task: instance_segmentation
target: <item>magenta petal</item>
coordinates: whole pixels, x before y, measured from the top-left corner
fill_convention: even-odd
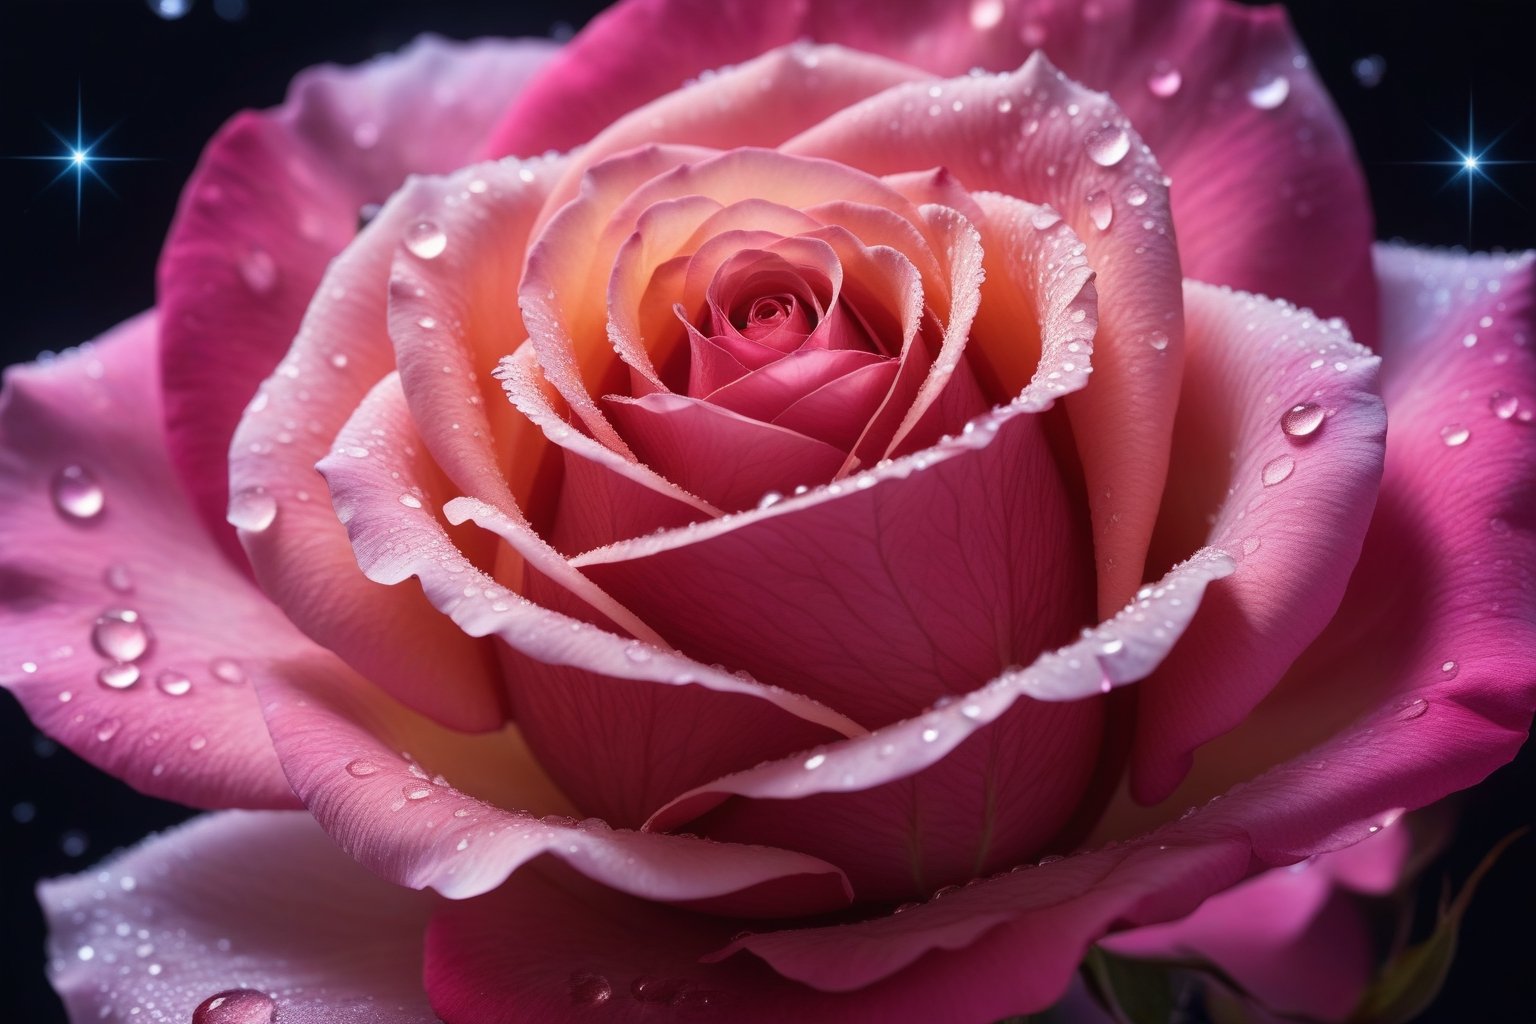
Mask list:
[[[766,493],[787,493],[797,486],[831,480],[845,459],[844,452],[826,443],[784,427],[756,420],[707,401],[676,394],[657,393],[637,399],[609,395],[605,406],[636,455],[656,472],[728,513],[756,506]]]
[[[418,1024],[431,1016],[421,978],[424,932],[437,899],[380,880],[343,854],[308,814],[229,812],[204,817],[149,840],[88,872],[42,883],[38,893],[49,922],[54,984],[73,1020],[136,1020],[144,1007],[168,1021],[189,1022],[198,1004],[224,990],[247,989],[270,996],[281,1024]]]
[[[851,448],[877,408],[883,396],[889,392],[900,367],[894,360],[882,360],[857,369],[802,395],[771,420],[777,425],[813,437],[844,450]]]
[[[847,882],[834,866],[790,851],[712,844],[685,838],[611,829],[597,819],[581,823],[564,815],[571,807],[547,780],[513,727],[474,737],[451,731],[408,710],[355,676],[309,660],[285,666],[284,674],[258,678],[274,740],[297,792],[331,837],[365,866],[392,881],[415,888],[431,887],[452,898],[465,898],[493,890],[529,861],[549,854],[602,884],[649,899],[720,912],[773,916],[823,912],[848,902]]]
[[[554,48],[542,41],[455,43],[425,36],[400,53],[350,69],[325,66],[298,76],[281,108],[234,117],[209,145],[185,189],[157,271],[165,338],[160,357],[166,400],[165,416],[173,462],[198,511],[231,553],[238,555],[232,532],[225,526],[227,452],[241,410],[287,349],[329,260],[353,239],[361,205],[382,202],[413,172],[450,171],[478,152],[494,119],[533,71],[549,58]]]
[[[1233,563],[1223,553],[1206,551],[1176,569],[1111,620],[1065,648],[1041,655],[1027,669],[1013,669],[957,700],[871,733],[711,782],[673,801],[647,823],[653,828],[689,827],[716,838],[789,846],[844,865],[863,899],[908,899],[1006,867],[1047,847],[1077,808],[1100,758],[1104,705],[1095,697],[1146,676],[1168,653],[1196,613],[1209,583],[1230,573]]]
[[[0,638],[0,682],[12,690],[37,726],[92,763],[149,794],[200,806],[292,807],[295,800],[273,754],[256,696],[244,681],[242,664],[283,658],[308,644],[218,548],[184,500],[165,452],[155,367],[158,318],[149,312],[111,331],[97,342],[47,362],[9,368],[0,402]],[[134,642],[132,625],[107,650],[136,659],[130,667],[112,669],[113,660],[93,647],[93,623],[114,610],[130,610],[150,632],[147,649]],[[103,669],[117,687],[98,681]]]
[[[1152,556],[1169,560],[1204,544],[1218,545],[1240,558],[1237,572],[1209,601],[1186,644],[1140,689],[1131,792],[1150,804],[1168,795],[1188,771],[1194,748],[1242,722],[1333,617],[1371,521],[1385,447],[1386,418],[1378,392],[1378,359],[1353,342],[1338,322],[1326,323],[1287,304],[1190,283],[1186,287],[1186,366],[1164,503]]]

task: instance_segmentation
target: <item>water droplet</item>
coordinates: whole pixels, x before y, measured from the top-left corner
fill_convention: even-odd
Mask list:
[[[1282,431],[1289,437],[1297,438],[1311,436],[1322,424],[1325,417],[1324,409],[1320,405],[1312,403],[1302,403],[1289,408],[1281,417],[1280,424]]]
[[[213,677],[222,683],[245,683],[245,669],[240,667],[240,663],[233,658],[214,658],[208,665],[208,671],[213,673]]]
[[[190,10],[192,6],[192,0],[148,0],[149,9],[164,20],[176,20],[185,16]]]
[[[1424,698],[1417,698],[1399,704],[1395,710],[1394,720],[1401,722],[1414,720],[1424,715],[1427,711],[1429,704],[1428,700]]]
[[[1265,487],[1277,485],[1290,477],[1295,467],[1294,459],[1287,455],[1282,455],[1266,463],[1261,472],[1261,480]]]
[[[826,761],[826,755],[822,754],[816,754],[807,759],[804,763],[805,770],[814,770],[822,766]]]
[[[1458,447],[1467,442],[1470,437],[1470,430],[1462,423],[1451,423],[1442,428],[1440,435],[1444,444],[1450,447]]]
[[[262,248],[253,246],[246,250],[238,261],[240,274],[248,287],[257,295],[264,295],[272,291],[276,285],[278,277],[278,268],[272,256]]]
[[[1139,207],[1143,205],[1148,201],[1149,195],[1147,191],[1140,185],[1133,182],[1126,188],[1125,193],[1126,202],[1133,207]]]
[[[278,512],[276,499],[261,486],[243,488],[231,495],[226,515],[227,522],[239,529],[255,533],[263,532],[271,526]]]
[[[172,669],[166,669],[158,674],[155,681],[158,689],[165,694],[172,696],[182,696],[188,694],[192,688],[192,680],[185,673]]]
[[[329,362],[332,367],[339,370],[346,368],[349,362],[348,356],[344,353],[337,352],[332,354],[329,358]]]
[[[774,491],[769,491],[762,496],[756,507],[760,510],[769,508],[783,500],[783,496],[780,492]]]
[[[1459,670],[1459,666],[1457,662],[1453,660],[1447,660],[1441,663],[1440,670],[1447,679],[1455,678]]]
[[[644,1003],[668,1003],[687,985],[684,979],[665,979],[642,975],[634,979],[630,987],[631,994],[635,1000]]]
[[[1514,417],[1519,407],[1519,401],[1517,396],[1501,391],[1496,391],[1490,396],[1489,407],[1496,417],[1502,420],[1508,420]]]
[[[1084,140],[1085,149],[1094,163],[1104,167],[1112,167],[1121,161],[1129,152],[1130,140],[1127,132],[1119,125],[1109,125],[1100,129],[1088,132]]]
[[[126,566],[119,563],[108,567],[103,574],[103,581],[108,588],[118,593],[129,594],[133,592],[135,587],[131,574]]]
[[[206,748],[208,744],[207,738],[201,735],[194,735],[189,739],[188,744],[189,751],[197,752]]]
[[[1362,88],[1372,89],[1379,85],[1383,78],[1386,71],[1386,61],[1381,55],[1373,54],[1355,60],[1351,67],[1354,76]]]
[[[364,759],[359,758],[348,762],[345,767],[346,771],[354,777],[362,778],[370,776],[378,772],[379,768],[376,764]]]
[[[984,31],[994,28],[1002,21],[1005,11],[1005,5],[1004,0],[973,0],[970,9],[970,21],[973,28],[977,31]]]
[[[926,728],[921,733],[921,739],[926,743],[930,743],[936,741],[939,736],[938,730],[933,728]]]
[[[443,230],[434,221],[422,220],[412,224],[405,234],[405,245],[412,254],[424,260],[431,260],[441,255],[446,249],[447,237]]]
[[[651,651],[649,647],[642,642],[636,641],[626,646],[625,651],[625,655],[631,662],[640,663],[648,661],[651,656]]]
[[[1124,648],[1124,641],[1117,638],[1104,641],[1100,648],[1100,653],[1104,655],[1114,655],[1120,653]]]
[[[1469,332],[1462,337],[1461,342],[1464,348],[1469,348],[1475,347],[1478,341],[1478,336],[1474,333]]]
[[[1153,331],[1147,337],[1147,344],[1155,350],[1160,351],[1166,350],[1170,341],[1169,335],[1162,331]]]
[[[1290,94],[1290,81],[1283,75],[1273,75],[1258,82],[1247,94],[1249,102],[1256,108],[1262,110],[1273,110],[1282,105]]]
[[[99,723],[95,731],[95,736],[98,741],[103,742],[110,741],[118,732],[123,724],[119,718],[108,718]]]
[[[1042,206],[1034,210],[1030,216],[1031,223],[1038,230],[1043,231],[1052,228],[1061,222],[1061,217],[1055,210],[1048,207]]]
[[[430,787],[417,783],[413,783],[403,786],[401,792],[408,800],[417,801],[425,799],[430,796],[432,791]]]
[[[422,501],[414,495],[409,493],[402,493],[399,497],[400,504],[409,508],[416,509],[421,509],[423,506]]]
[[[56,509],[67,518],[77,520],[91,520],[103,511],[105,499],[104,491],[89,470],[77,465],[67,465],[54,476],[51,487],[52,499]]]
[[[1165,99],[1174,96],[1182,86],[1182,76],[1179,70],[1167,61],[1158,61],[1153,67],[1146,81],[1147,87],[1154,96]]]
[[[152,635],[138,613],[131,609],[113,609],[104,613],[94,621],[91,637],[92,646],[103,656],[121,662],[135,661],[144,655],[152,643]]]
[[[579,1006],[598,1006],[607,1002],[612,996],[612,985],[605,976],[591,972],[581,971],[571,974],[568,980],[568,988],[572,1004]]]
[[[1261,547],[1262,543],[1261,539],[1255,535],[1244,539],[1242,546],[1243,554],[1250,555],[1256,552]]]
[[[264,993],[250,989],[231,989],[213,995],[198,1005],[193,1014],[192,1024],[273,1024],[275,1012],[275,1004],[272,998]]]
[[[1088,194],[1085,200],[1089,216],[1096,228],[1102,231],[1109,228],[1113,220],[1114,213],[1112,201],[1106,191],[1097,191]]]

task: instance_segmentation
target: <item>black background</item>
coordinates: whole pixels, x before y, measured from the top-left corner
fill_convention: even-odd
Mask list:
[[[82,96],[87,140],[112,129],[98,153],[154,158],[102,168],[116,195],[87,179],[78,229],[72,176],[45,188],[59,164],[0,159],[0,354],[7,363],[84,341],[153,303],[153,267],[177,197],[204,141],[236,110],[277,104],[292,74],[319,61],[351,63],[404,44],[423,30],[463,39],[484,35],[561,35],[582,24],[602,4],[455,0],[198,0],[181,20],[164,21],[142,0],[0,0],[0,157],[61,153],[48,128],[73,136],[77,87]],[[1471,98],[1481,144],[1504,133],[1487,158],[1536,162],[1535,2],[1519,0],[1450,3],[1313,0],[1288,4],[1295,23],[1354,135],[1371,188],[1380,237],[1481,249],[1536,247],[1536,163],[1489,168],[1501,189],[1480,183],[1470,226],[1462,179],[1446,184],[1455,169],[1411,163],[1455,158],[1436,132],[1463,143]],[[37,878],[81,870],[112,850],[189,815],[185,808],[137,795],[38,735],[9,696],[0,701],[0,1021],[49,1024],[64,1017],[43,976],[43,929],[30,889]],[[1425,1021],[1536,1023],[1536,841],[1527,836],[1494,869],[1467,919],[1462,948],[1445,993]],[[1536,798],[1536,760],[1528,743],[1526,755],[1461,800],[1462,814],[1451,847],[1426,874],[1426,889],[1463,879],[1496,839],[1532,819]],[[1351,67],[1369,54],[1384,57],[1386,74],[1374,89],[1363,84]]]

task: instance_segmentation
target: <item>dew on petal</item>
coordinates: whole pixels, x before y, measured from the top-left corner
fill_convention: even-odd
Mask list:
[[[447,246],[447,237],[441,226],[430,220],[423,220],[413,223],[407,230],[405,236],[405,247],[414,255],[424,260],[434,259],[443,253]]]
[[[273,1024],[276,1008],[273,998],[259,991],[250,989],[229,989],[211,996],[196,1007],[192,1017],[192,1024]]]
[[[1290,81],[1283,75],[1273,75],[1262,80],[1249,90],[1247,96],[1251,105],[1260,110],[1273,110],[1281,106],[1290,95]]]
[[[139,659],[146,653],[152,642],[152,634],[137,611],[130,609],[113,609],[104,613],[96,619],[92,629],[91,640],[93,647],[103,656],[120,662],[131,662]]]
[[[1147,344],[1155,350],[1160,351],[1166,350],[1170,341],[1169,335],[1165,332],[1161,331],[1154,331],[1147,335]]]
[[[51,487],[52,500],[57,511],[67,519],[82,521],[93,519],[103,511],[105,503],[105,492],[90,471],[78,465],[67,465],[55,474]]]
[[[377,773],[380,769],[377,765],[365,759],[358,758],[348,762],[344,769],[351,775],[358,778],[367,777]]]
[[[189,693],[193,686],[191,678],[184,673],[174,669],[167,669],[159,672],[155,679],[156,687],[162,692],[170,696],[183,696]]]
[[[1114,213],[1112,201],[1106,191],[1096,191],[1087,195],[1085,202],[1090,217],[1096,228],[1102,231],[1108,229],[1113,221]]]
[[[246,678],[245,673],[239,662],[231,658],[222,657],[213,659],[209,665],[210,672],[220,681],[229,684],[238,684],[244,682]]]
[[[1005,5],[1004,0],[973,0],[970,9],[970,21],[973,28],[977,31],[986,31],[995,27],[1002,21],[1005,11]]]
[[[1111,167],[1119,163],[1129,152],[1130,140],[1125,129],[1117,125],[1108,125],[1102,128],[1088,132],[1084,140],[1085,149],[1094,163],[1104,167]]]
[[[1282,431],[1289,437],[1300,438],[1312,435],[1323,423],[1325,416],[1323,406],[1313,403],[1302,403],[1292,407],[1283,414],[1280,421]]]
[[[136,588],[131,574],[127,566],[119,563],[108,566],[103,575],[103,581],[108,588],[120,594],[131,594]]]
[[[269,528],[275,520],[278,510],[275,498],[261,485],[242,489],[231,495],[225,520],[238,529],[259,534]]]
[[[1124,194],[1127,204],[1133,207],[1139,207],[1144,205],[1149,199],[1149,195],[1145,188],[1136,183],[1132,182],[1126,189]]]
[[[1519,408],[1519,401],[1517,396],[1501,391],[1494,391],[1490,398],[1489,406],[1494,415],[1501,420],[1509,420],[1515,416]]]
[[[1156,97],[1165,99],[1174,96],[1182,86],[1182,76],[1179,70],[1168,61],[1159,61],[1153,67],[1146,81],[1148,90]]]
[[[122,690],[132,687],[139,681],[141,673],[139,667],[130,662],[114,662],[101,668],[97,674],[98,683],[107,689]]]
[[[574,1005],[587,1007],[603,1005],[612,997],[613,989],[609,980],[601,974],[585,971],[572,973],[568,980],[568,987],[571,1000]]]
[[[1466,443],[1470,437],[1470,430],[1462,423],[1451,423],[1442,428],[1440,436],[1444,444],[1449,447],[1458,447]]]
[[[1288,479],[1293,473],[1295,466],[1294,458],[1287,455],[1281,455],[1265,464],[1261,472],[1261,480],[1265,487],[1274,486]]]
[[[266,295],[274,289],[278,280],[278,267],[270,253],[260,247],[251,247],[242,254],[239,260],[239,271],[244,281],[253,293],[260,295]]]

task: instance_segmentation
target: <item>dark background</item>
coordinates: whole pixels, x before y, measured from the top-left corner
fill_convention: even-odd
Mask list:
[[[0,158],[0,363],[85,341],[153,303],[153,266],[179,191],[206,139],[237,109],[277,104],[294,72],[321,61],[356,62],[429,31],[461,39],[484,35],[567,35],[602,4],[452,0],[196,0],[185,17],[165,21],[143,0],[0,0],[0,157],[61,153],[48,127],[73,137],[77,87],[82,95],[87,140],[112,130],[99,153],[154,158],[101,167],[116,195],[87,178],[77,230],[72,175],[45,187],[62,165]],[[1288,5],[1302,37],[1351,128],[1370,182],[1380,237],[1480,249],[1536,247],[1536,163],[1489,168],[1500,188],[1478,184],[1475,221],[1469,225],[1463,179],[1447,184],[1455,169],[1411,163],[1455,158],[1436,132],[1465,143],[1469,98],[1474,98],[1480,144],[1504,133],[1486,158],[1536,162],[1535,1],[1442,2],[1299,0]],[[43,976],[43,929],[30,889],[37,878],[81,870],[115,849],[189,815],[182,807],[140,796],[35,733],[11,697],[0,699],[0,1022],[50,1024],[64,1017]],[[1424,1021],[1536,1023],[1536,841],[1527,835],[1490,874],[1466,921],[1462,947],[1445,993]],[[1534,817],[1536,759],[1529,744],[1525,756],[1464,798],[1451,847],[1425,874],[1426,907],[1445,877],[1459,884],[1496,840]],[[1385,72],[1373,87],[1355,70],[1357,60],[1382,57]]]

